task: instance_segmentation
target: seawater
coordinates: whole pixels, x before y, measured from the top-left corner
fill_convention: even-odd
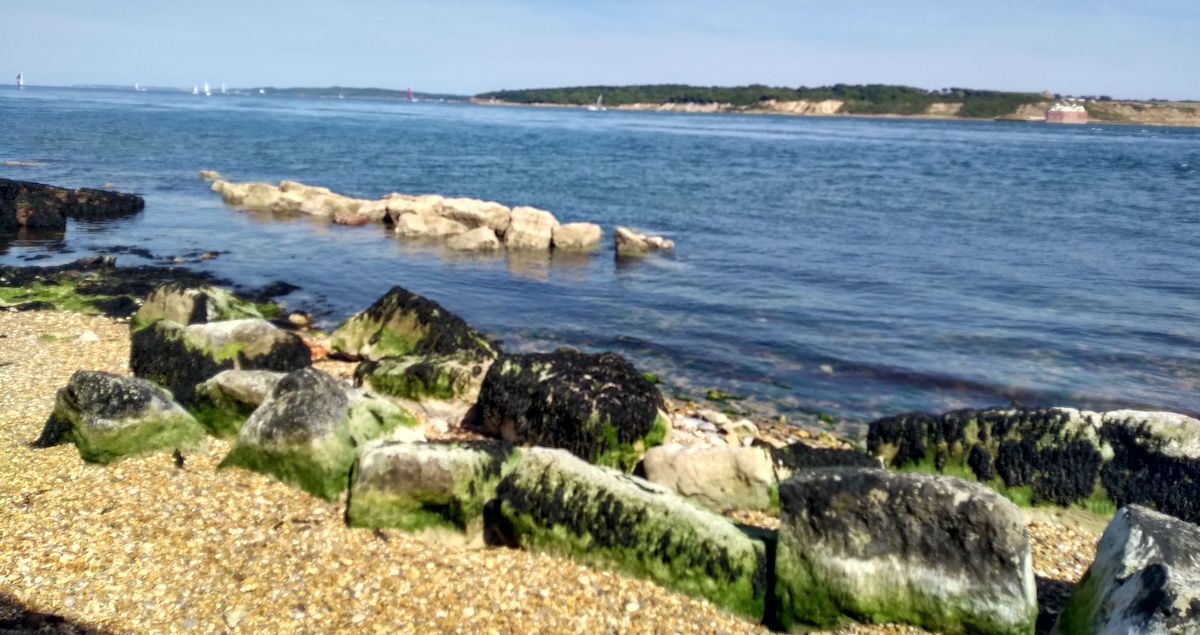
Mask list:
[[[285,302],[315,312],[329,328],[397,285],[434,299],[517,352],[572,346],[587,351],[615,350],[663,378],[666,392],[701,400],[709,387],[746,398],[732,406],[804,420],[830,414],[846,432],[882,414],[1008,404],[1151,408],[1200,413],[1200,132],[1183,128],[630,112],[235,95],[205,97],[170,91],[0,87],[0,160],[36,165],[0,165],[0,176],[72,187],[113,187],[145,196],[144,213],[108,222],[72,222],[64,237],[0,242],[0,261],[9,264],[55,264],[124,247],[147,249],[154,258],[121,255],[119,264],[146,264],[189,252],[220,251],[219,257],[193,265],[249,287],[280,279],[302,287]],[[196,175],[211,168],[236,181],[294,179],[357,197],[376,198],[393,191],[461,196],[550,209],[563,221],[595,221],[606,228],[604,248],[590,257],[463,257],[433,245],[402,242],[380,227],[352,228],[232,210]],[[632,226],[674,239],[676,254],[617,264],[610,237],[614,225]]]

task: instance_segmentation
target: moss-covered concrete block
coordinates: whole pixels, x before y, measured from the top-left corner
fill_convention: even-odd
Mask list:
[[[347,358],[379,360],[386,357],[451,355],[466,360],[480,361],[494,358],[497,352],[494,346],[459,317],[436,303],[397,286],[393,288],[368,308],[352,316],[331,334],[330,342],[333,350]]]
[[[361,396],[335,378],[318,370],[307,368],[289,374],[278,382],[268,398],[249,418],[238,434],[234,447],[221,463],[220,468],[235,466],[269,475],[321,498],[334,501],[347,487],[350,472],[356,456],[355,447],[374,439],[388,437],[411,441],[425,440],[411,414],[386,400]]]
[[[154,452],[178,450],[182,452],[201,451],[206,447],[205,430],[189,413],[173,401],[170,394],[146,380],[94,371],[75,371],[66,386],[58,391],[54,409],[35,446],[46,447],[65,441],[74,442],[84,461],[95,463],[109,463],[126,457]]]
[[[513,468],[519,460],[520,452],[504,441],[435,442],[415,444],[389,440],[375,440],[359,446],[345,518],[350,526],[376,528],[396,528],[440,543],[483,546],[483,512],[485,504],[494,498],[497,485]]]
[[[389,357],[376,361],[366,360],[355,369],[355,380],[375,393],[395,400],[406,408],[449,421],[461,422],[476,403],[482,383],[493,361],[490,357],[479,360],[457,355]]]
[[[959,479],[916,473],[903,474],[868,468],[822,468],[803,471],[779,485],[781,523],[775,569],[780,624],[789,629],[830,627],[847,620],[877,623],[906,623],[944,634],[970,633],[978,635],[1033,635],[1038,607],[1029,538],[1022,514],[1014,505],[986,487]]]
[[[286,373],[261,370],[227,370],[196,386],[188,410],[213,436],[228,437],[236,436],[247,419],[266,399],[279,381]]]
[[[540,354],[504,355],[487,371],[478,400],[478,425],[486,432],[518,444],[563,448],[588,461],[631,471],[646,450],[662,443],[670,424],[663,412],[663,399],[656,386],[647,380],[624,358],[614,353],[592,355],[570,350],[562,350],[552,353]]]
[[[299,336],[281,329],[262,319],[229,320],[185,326],[163,318],[134,333],[131,338],[130,367],[135,376],[146,378],[169,389],[183,405],[191,405],[195,386],[226,370],[263,370],[287,372],[311,366],[311,351]]]
[[[750,538],[727,519],[692,504],[667,489],[613,469],[592,465],[563,450],[536,448],[526,451],[519,465],[498,485],[496,503],[488,510],[488,528],[500,540],[516,546],[569,558],[584,564],[654,581],[662,586],[708,601],[722,608],[756,621],[762,619],[768,591],[767,555],[764,542]]]
[[[150,293],[143,304],[131,319],[131,330],[137,331],[163,318],[184,326],[212,322],[237,319],[260,319],[264,317],[254,304],[238,297],[231,291],[212,285],[189,282],[175,282],[160,286]]]

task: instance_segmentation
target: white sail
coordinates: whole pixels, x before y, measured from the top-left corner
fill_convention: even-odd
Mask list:
[[[204,94],[207,96],[211,95],[210,89],[208,84],[206,81],[204,84]]]
[[[198,95],[199,93],[198,89],[194,84],[192,92],[193,95]]]
[[[223,82],[221,86],[221,94],[226,94],[226,86],[224,82]]]
[[[23,75],[22,73],[18,73],[16,77],[16,81],[17,85],[20,89],[23,89],[24,85],[23,79]]]
[[[606,109],[603,105],[602,99],[604,95],[600,94],[595,104],[587,106],[587,110],[592,111],[605,111]]]

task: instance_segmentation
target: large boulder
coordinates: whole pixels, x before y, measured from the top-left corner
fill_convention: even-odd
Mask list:
[[[238,297],[230,291],[211,285],[186,282],[164,284],[151,292],[131,320],[131,328],[136,331],[161,319],[167,319],[183,326],[234,319],[264,318],[254,304]]]
[[[186,451],[203,450],[206,445],[205,430],[189,413],[171,399],[170,394],[146,380],[95,371],[75,371],[66,386],[57,392],[54,409],[47,422],[41,436],[34,445],[38,447],[48,447],[64,441],[74,442],[83,461],[106,464],[129,456],[161,451]]]
[[[612,469],[591,465],[562,450],[534,448],[526,452],[517,467],[497,487],[496,502],[488,513],[489,529],[500,542],[575,560],[587,565],[648,579],[668,588],[709,601],[719,607],[757,621],[763,617],[768,591],[768,563],[765,543],[748,537],[727,519],[688,503],[667,489]]]
[[[583,251],[593,250],[599,245],[602,235],[602,230],[600,226],[593,223],[578,222],[559,225],[554,228],[552,238],[553,245],[556,250]]]
[[[303,201],[299,208],[300,212],[314,216],[332,219],[340,215],[349,216],[355,215],[364,201],[336,194],[310,196]]]
[[[130,367],[135,376],[146,378],[169,389],[182,404],[189,405],[192,401],[195,386],[228,369],[287,372],[311,366],[311,351],[298,335],[280,329],[262,319],[230,320],[185,326],[169,320],[161,319],[133,333],[131,338]]]
[[[398,215],[395,221],[395,233],[402,238],[445,238],[462,234],[468,231],[468,227],[457,221],[439,216],[410,213]]]
[[[477,357],[469,350],[446,355],[408,355],[363,361],[355,370],[356,383],[368,387],[372,392],[392,399],[408,409],[423,412],[428,416],[457,423],[463,421],[477,402],[481,386],[494,359],[477,350]]]
[[[393,224],[398,224],[400,216],[407,214],[415,214],[420,216],[433,217],[440,216],[443,199],[440,195],[423,195],[419,196],[389,195],[387,204],[388,212]]]
[[[519,461],[520,452],[504,441],[433,442],[417,444],[388,440],[374,440],[359,446],[346,513],[346,523],[352,527],[397,528],[439,543],[480,546],[484,543],[484,505],[494,498],[497,485]]]
[[[641,235],[626,227],[618,226],[614,232],[614,243],[617,257],[643,257],[649,254],[650,246]]]
[[[1037,616],[1036,591],[1027,529],[1020,510],[990,489],[964,480],[918,473],[899,473],[863,468],[826,468],[801,471],[780,485],[781,524],[776,562],[776,586],[781,624],[789,629],[803,625],[826,628],[848,619],[879,623],[905,623],[942,633],[1009,634],[1033,635]]]
[[[111,191],[82,188],[70,189],[37,183],[0,178],[0,232],[15,232],[22,228],[64,230],[67,218],[86,219],[122,216],[136,213],[144,209],[144,199],[139,196]]]
[[[772,506],[777,486],[775,471],[768,450],[760,447],[737,447],[698,445],[687,446],[671,444],[654,447],[647,451],[641,463],[647,480],[665,487],[716,512],[731,509],[749,509],[766,510]]]
[[[552,243],[553,234],[559,223],[551,212],[527,206],[512,208],[510,224],[504,234],[505,244],[509,250],[549,250]]]
[[[447,198],[442,201],[439,213],[442,216],[458,222],[471,229],[487,228],[498,234],[503,234],[507,230],[511,220],[511,209],[499,203],[466,198]]]
[[[1119,509],[1105,530],[1097,548],[1095,560],[1073,591],[1053,631],[1061,635],[1192,634],[1200,633],[1200,527],[1135,505]]]
[[[219,192],[226,204],[252,210],[267,211],[272,210],[281,194],[281,189],[273,184],[260,182],[234,183],[218,180],[213,182],[212,189]]]
[[[384,357],[446,355],[479,361],[495,358],[495,348],[480,334],[459,317],[432,301],[395,286],[365,310],[354,315],[336,329],[331,335],[331,349],[350,359],[367,359],[378,360]]]
[[[1180,414],[1126,410],[1100,413],[1063,408],[996,408],[983,410],[958,410],[938,415],[914,412],[881,419],[869,424],[868,450],[891,467],[944,473],[978,480],[1023,503],[1077,506],[1109,515],[1120,505],[1143,504],[1191,522],[1200,521],[1200,421]]]
[[[289,374],[277,382],[269,397],[249,418],[239,432],[234,446],[218,467],[234,466],[269,475],[321,498],[334,501],[347,487],[350,473],[356,455],[355,448],[373,439],[388,437],[408,441],[423,441],[424,437],[416,428],[416,421],[409,413],[385,400],[358,394],[337,379],[319,370],[307,368]]]
[[[459,251],[491,252],[501,249],[502,244],[494,231],[488,227],[479,227],[461,234],[450,237],[445,244],[448,248]]]
[[[388,213],[388,200],[376,200],[363,202],[358,208],[356,216],[367,219],[372,222],[381,223],[386,220],[390,221]]]
[[[662,443],[670,424],[663,412],[664,404],[657,387],[639,373],[627,360],[615,353],[589,354],[564,349],[555,352],[501,356],[487,372],[478,399],[478,426],[486,433],[503,438],[513,443],[563,448],[588,461],[631,471],[646,449]]]
[[[286,373],[261,370],[226,370],[196,386],[188,409],[211,434],[220,437],[236,436],[247,419],[266,399],[279,381]]]

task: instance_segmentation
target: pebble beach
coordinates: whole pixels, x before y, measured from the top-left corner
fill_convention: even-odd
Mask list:
[[[468,549],[426,544],[394,531],[352,529],[343,525],[343,504],[322,501],[258,474],[235,469],[215,471],[231,442],[210,439],[207,452],[187,455],[181,468],[168,453],[141,457],[102,467],[83,463],[72,444],[42,450],[29,448],[53,408],[55,393],[77,369],[128,374],[129,329],[124,321],[60,311],[0,312],[0,511],[0,632],[201,633],[766,633],[765,628],[655,585],[548,556],[502,548]],[[1099,535],[1092,529],[1039,521],[1029,523],[1041,604],[1055,612],[1092,560]],[[919,629],[884,625],[850,625],[837,633],[924,633]],[[737,520],[770,527],[773,517],[733,513]]]

